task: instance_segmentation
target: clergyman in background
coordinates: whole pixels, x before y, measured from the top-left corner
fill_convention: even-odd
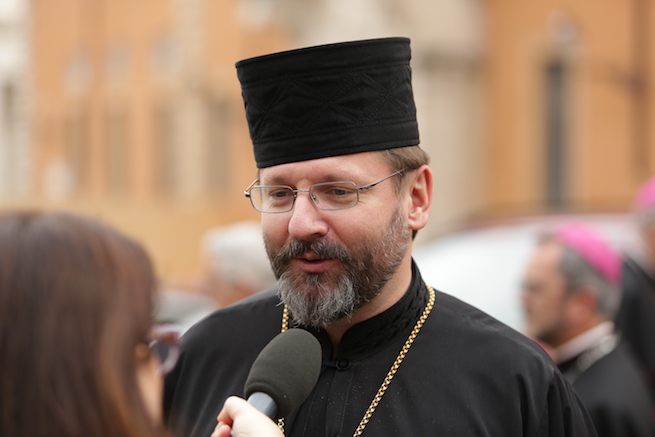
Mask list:
[[[645,437],[655,435],[655,423],[646,382],[640,367],[629,349],[620,343],[613,322],[620,300],[621,259],[612,247],[594,230],[582,223],[566,223],[552,231],[545,232],[540,236],[527,266],[523,283],[522,300],[526,318],[526,333],[550,347],[550,354],[582,400],[591,416],[599,437]]]

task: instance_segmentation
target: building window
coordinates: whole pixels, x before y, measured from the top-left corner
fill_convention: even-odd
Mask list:
[[[70,56],[65,66],[64,77],[64,89],[71,95],[79,95],[87,92],[90,87],[92,79],[92,65],[89,56],[83,51],[79,51]]]
[[[545,173],[546,201],[548,207],[559,208],[567,206],[567,190],[568,186],[567,169],[568,133],[570,129],[568,88],[569,68],[563,60],[555,58],[549,61],[545,68],[545,158],[546,166]]]
[[[15,127],[16,119],[16,87],[10,83],[6,83],[2,89],[2,107],[1,111],[2,117],[3,130],[5,134],[11,135]]]
[[[2,86],[0,97],[0,194],[11,194],[18,183],[18,174],[16,173],[18,156],[17,143],[17,120],[16,97],[17,93],[16,86],[11,83],[7,83]]]
[[[206,166],[207,178],[207,190],[212,193],[219,192],[228,188],[229,179],[228,168],[228,163],[230,160],[228,155],[229,133],[229,109],[227,103],[223,100],[210,98],[208,101],[208,117],[207,154]]]
[[[73,189],[78,192],[82,191],[88,182],[87,176],[88,158],[88,142],[89,138],[88,131],[88,118],[83,110],[78,110],[69,116],[67,121],[65,130],[67,151],[67,161],[69,162],[72,173],[73,182]]]
[[[167,195],[173,194],[175,187],[175,152],[174,147],[175,143],[174,138],[174,120],[172,108],[166,104],[155,107],[154,114],[154,120],[153,124],[154,130],[152,137],[154,142],[153,147],[154,157],[153,162],[155,167],[153,170],[155,191],[160,194]]]
[[[128,119],[126,112],[122,110],[109,110],[106,117],[106,164],[107,186],[110,193],[123,195],[126,194],[130,186],[131,162],[129,154],[130,150]]]

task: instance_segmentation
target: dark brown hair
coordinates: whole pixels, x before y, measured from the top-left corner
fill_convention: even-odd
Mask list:
[[[11,212],[0,215],[0,436],[23,437],[65,436],[70,437],[148,437],[162,434],[148,414],[136,380],[135,347],[146,338],[151,327],[155,281],[150,260],[140,245],[114,230],[91,219],[65,213]]]

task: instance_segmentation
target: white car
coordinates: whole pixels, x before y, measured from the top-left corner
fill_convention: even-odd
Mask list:
[[[529,217],[470,225],[447,233],[432,241],[414,247],[413,255],[425,281],[437,289],[458,298],[475,306],[517,330],[522,331],[523,315],[520,300],[520,291],[523,271],[534,245],[539,231],[562,222],[571,221],[583,222],[593,227],[622,253],[635,243],[634,225],[627,214],[590,214],[586,215],[560,215]]]

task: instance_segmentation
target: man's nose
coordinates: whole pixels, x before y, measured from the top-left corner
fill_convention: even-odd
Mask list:
[[[323,216],[323,211],[318,209],[310,197],[310,193],[301,191],[297,195],[294,206],[290,213],[291,215],[288,226],[288,231],[291,237],[303,240],[325,235],[328,230],[328,226]]]

